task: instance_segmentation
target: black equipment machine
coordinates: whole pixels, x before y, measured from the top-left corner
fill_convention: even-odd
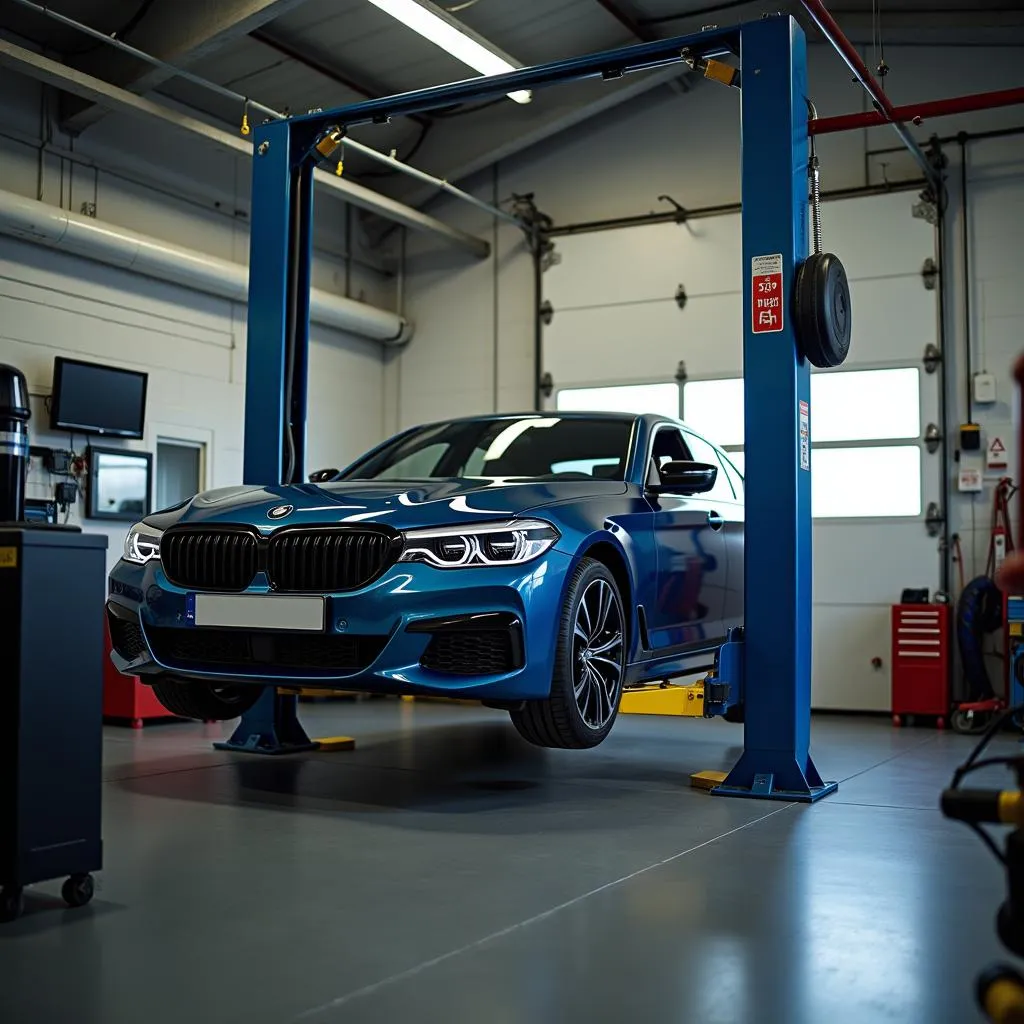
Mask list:
[[[26,380],[22,372],[14,367],[0,364],[0,522],[21,520],[24,514],[25,486],[29,455],[29,441],[27,424],[30,418],[30,412]]]

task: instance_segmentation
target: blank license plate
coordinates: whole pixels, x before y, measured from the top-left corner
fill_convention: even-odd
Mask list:
[[[323,631],[325,617],[324,600],[322,596],[246,595],[196,594],[195,599],[195,622],[196,626],[238,628]]]

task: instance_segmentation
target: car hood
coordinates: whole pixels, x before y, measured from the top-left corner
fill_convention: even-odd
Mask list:
[[[581,480],[538,483],[480,479],[461,479],[383,483],[348,481],[269,487],[240,486],[204,492],[179,508],[147,517],[147,521],[162,529],[179,522],[212,524],[229,522],[252,524],[266,533],[280,526],[325,523],[380,522],[399,530],[513,517],[552,504],[596,496],[624,494],[628,486],[622,481]]]

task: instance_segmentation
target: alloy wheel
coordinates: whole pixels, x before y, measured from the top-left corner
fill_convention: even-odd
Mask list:
[[[590,729],[601,730],[614,715],[623,674],[624,649],[621,604],[612,586],[605,579],[595,579],[587,585],[577,605],[573,630],[572,661],[574,696],[582,719]]]

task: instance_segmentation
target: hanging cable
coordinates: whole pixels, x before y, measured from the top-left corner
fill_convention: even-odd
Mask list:
[[[1009,478],[1002,478],[994,491],[989,545],[986,572],[987,577],[994,578],[998,568],[997,547],[997,539],[1003,536],[1005,545],[1005,555],[1014,551],[1014,540],[1008,502],[1017,494],[1017,488]]]

